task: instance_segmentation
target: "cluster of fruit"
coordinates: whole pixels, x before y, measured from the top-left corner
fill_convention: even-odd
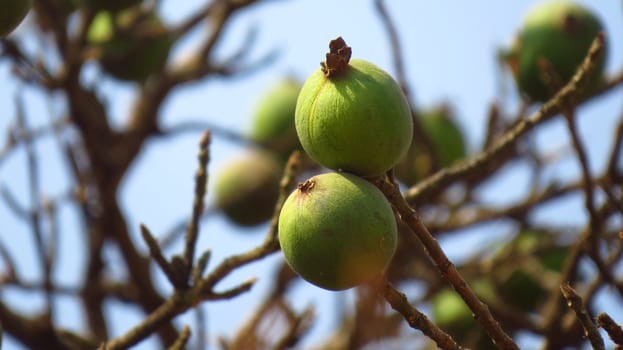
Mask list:
[[[567,1],[549,1],[538,5],[529,11],[509,50],[504,53],[504,59],[514,77],[518,90],[532,102],[544,102],[551,98],[574,74],[589,50],[591,43],[604,30],[600,20],[588,9],[576,3]],[[530,315],[539,314],[551,290],[558,287],[551,284],[557,281],[570,248],[551,232],[523,230],[513,240],[496,252],[488,264],[489,270],[485,277],[469,282],[478,296],[489,305],[494,313],[499,310],[517,314],[525,313]],[[493,349],[497,348],[479,326],[463,300],[449,287],[435,294],[432,300],[432,316],[438,326],[451,333],[459,343],[478,349]],[[606,54],[597,57],[596,65],[581,96],[590,96],[604,80],[603,76]],[[514,328],[512,317],[506,324],[510,331]]]
[[[261,98],[254,113],[248,138],[257,146],[234,159],[218,175],[215,188],[215,205],[233,222],[242,226],[253,226],[266,221],[273,215],[274,207],[278,197],[279,184],[286,159],[295,149],[301,149],[296,132],[294,119],[296,103],[301,86],[300,82],[292,78],[286,78],[276,84]]]
[[[555,283],[569,253],[569,247],[559,242],[558,237],[546,231],[522,230],[513,239],[496,252],[486,265],[489,269],[484,277],[471,281],[470,284],[477,295],[488,304],[494,313],[502,310],[517,314],[540,314],[552,288],[556,288]],[[457,341],[478,349],[497,349],[474,319],[472,313],[461,298],[451,288],[446,288],[435,294],[432,300],[432,316],[438,326],[451,333]],[[505,322],[509,331],[513,329],[512,321]],[[519,323],[514,327],[521,328]]]
[[[96,1],[107,3],[106,7],[100,7],[87,33],[87,38],[90,45],[90,54],[99,59],[101,66],[107,73],[120,80],[140,83],[146,81],[152,74],[162,71],[166,64],[170,50],[174,42],[174,38],[171,32],[167,30],[156,12],[140,6],[141,0],[118,0],[114,1]],[[92,4],[97,0],[87,0],[86,4]]]
[[[142,0],[62,0],[63,4],[59,5],[65,15],[69,15],[81,7],[85,7],[96,14],[88,30],[88,49],[85,56],[97,58],[105,71],[117,79],[134,82],[144,82],[150,75],[163,69],[174,41],[172,34],[167,30],[154,10],[147,9],[141,5]],[[8,35],[22,21],[33,5],[37,8],[37,3],[33,4],[31,0],[0,0],[0,7],[3,11],[0,15],[0,37]],[[41,24],[42,29],[48,26]]]
[[[314,176],[304,182],[286,199],[279,217],[279,239],[286,261],[305,280],[327,290],[344,290],[368,281],[381,273],[387,267],[396,249],[397,235],[397,224],[392,208],[382,192],[364,178],[381,175],[392,168],[406,153],[412,141],[413,128],[410,108],[400,88],[390,75],[370,62],[351,58],[351,49],[339,38],[330,42],[330,50],[322,67],[311,75],[303,85],[297,101],[295,117],[296,130],[303,149],[316,163],[335,171]]]

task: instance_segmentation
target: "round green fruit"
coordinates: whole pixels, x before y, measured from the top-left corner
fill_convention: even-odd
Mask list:
[[[344,290],[369,281],[383,272],[389,263],[396,249],[397,233],[396,221],[391,206],[382,193],[375,186],[363,179],[354,175],[345,173],[327,173],[312,177],[300,185],[287,199],[283,206],[279,219],[279,239],[286,261],[302,278],[315,285],[328,290]]]
[[[280,154],[287,156],[294,150],[300,147],[295,126],[295,116],[296,104],[301,85],[299,82],[293,79],[284,79],[271,88],[260,100],[256,108],[253,118],[250,137],[253,141],[270,149]]]
[[[538,5],[528,13],[510,51],[506,54],[506,58],[517,83],[519,90],[535,101],[545,101],[553,96],[561,86],[570,80],[583,59],[587,54],[591,44],[598,34],[604,30],[601,22],[590,10],[578,4],[567,1],[549,1]],[[602,54],[598,59],[597,66],[592,73],[587,90],[594,89],[602,77],[606,55]],[[543,67],[544,63],[556,74],[558,82],[545,83],[544,74],[547,70]]]
[[[471,349],[497,349],[475,319],[471,311],[459,295],[452,288],[444,288],[435,295],[431,300],[432,306],[432,318],[438,326],[451,334],[457,342]],[[469,282],[478,297],[486,303],[495,300],[495,292],[490,281],[483,279],[480,279]]]
[[[506,246],[497,253],[498,259],[509,257],[508,266],[501,261],[497,263],[497,268],[493,274],[498,281],[499,295],[505,302],[522,310],[531,312],[536,310],[548,296],[548,281],[562,270],[564,262],[568,256],[569,248],[554,241],[554,237],[545,232],[526,230],[521,232]]]
[[[102,11],[102,10],[115,12],[123,10],[139,4],[143,1],[141,0],[82,0],[83,4],[96,11]]]
[[[104,70],[118,79],[126,81],[143,82],[152,74],[162,70],[166,64],[169,52],[174,41],[172,37],[155,13],[145,13],[138,7],[115,14],[107,11],[100,11],[94,19],[88,33],[88,41],[92,46],[101,50],[100,62]]]
[[[242,226],[253,226],[266,221],[273,215],[275,203],[278,197],[279,185],[282,169],[282,164],[276,157],[269,153],[258,150],[253,150],[234,160],[224,168],[217,178],[215,185],[215,199],[216,207],[221,210],[233,222]]]
[[[409,105],[399,86],[390,75],[372,63],[362,60],[350,59],[350,47],[346,46],[342,39],[338,38],[330,43],[331,52],[327,56],[322,68],[312,74],[303,85],[297,102],[295,120],[298,137],[304,149],[310,157],[323,166],[337,170],[342,170],[363,176],[379,175],[392,168],[407,151],[412,139],[412,118]]]
[[[4,37],[12,32],[22,21],[29,11],[32,5],[32,0],[0,0],[0,7],[3,11],[0,11],[0,37]]]
[[[450,109],[446,106],[442,106],[434,109],[421,111],[417,115],[422,126],[435,151],[439,161],[439,166],[443,168],[452,165],[453,163],[466,157],[466,143],[461,129],[455,119]],[[410,147],[408,152],[395,167],[395,174],[397,178],[408,186],[412,186],[427,175],[431,173],[432,169],[432,162],[429,155],[424,152],[414,141]]]

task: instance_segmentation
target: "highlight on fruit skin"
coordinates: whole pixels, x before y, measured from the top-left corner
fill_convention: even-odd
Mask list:
[[[282,169],[282,164],[274,154],[265,151],[253,149],[246,152],[228,163],[217,175],[214,190],[216,208],[222,211],[229,220],[236,224],[243,226],[254,226],[264,222],[272,217],[278,196]]]
[[[287,262],[302,278],[319,287],[329,290],[344,290],[368,282],[385,271],[395,251],[397,239],[397,225],[391,206],[379,189],[367,181],[353,174],[332,172],[314,176],[303,183],[286,199],[279,217],[278,233],[282,251]]]
[[[301,87],[301,83],[293,78],[286,78],[280,80],[267,91],[259,100],[253,115],[252,123],[250,131],[250,139],[255,142],[272,150],[286,157],[294,150],[300,148],[300,144],[296,133],[295,122],[295,113],[297,100]]]
[[[4,37],[10,34],[22,21],[28,13],[32,6],[32,0],[0,0],[0,21],[0,37]]]
[[[526,17],[520,30],[514,39],[511,47],[503,56],[515,79],[518,89],[524,94],[534,101],[545,101],[552,97],[560,88],[570,80],[589,50],[591,43],[604,29],[602,22],[591,10],[575,2],[558,0],[540,3],[530,10]],[[607,53],[605,52],[598,58],[597,65],[590,78],[585,92],[589,93],[597,87],[602,79]]]
[[[401,88],[389,74],[372,63],[361,59],[350,59],[350,49],[341,38],[331,41],[330,50],[323,65],[306,80],[302,88],[297,102],[295,120],[298,137],[305,151],[313,160],[330,169],[347,171],[362,176],[380,175],[392,168],[407,151],[411,143],[413,126],[410,108]]]
[[[440,168],[448,167],[467,156],[467,148],[464,133],[459,125],[453,112],[449,105],[443,105],[433,108],[420,110],[416,114],[428,139],[431,143],[439,163]],[[412,186],[432,172],[433,163],[430,155],[423,151],[422,145],[417,144],[415,137],[407,153],[396,165],[394,169],[396,178],[408,186]]]
[[[108,73],[120,80],[143,83],[153,74],[164,69],[168,58],[169,52],[174,42],[172,35],[167,30],[156,13],[151,11],[146,11],[139,7],[135,7],[116,13],[105,11],[98,12],[89,29],[87,38],[91,48],[97,50],[101,66]]]

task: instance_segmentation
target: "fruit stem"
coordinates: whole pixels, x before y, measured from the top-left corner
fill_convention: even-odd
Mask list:
[[[350,60],[352,52],[351,47],[347,46],[342,37],[338,37],[338,38],[331,40],[329,44],[330,52],[326,54],[326,58],[324,62],[321,62],[321,69],[326,77],[330,78],[344,73],[348,68],[348,64]]]

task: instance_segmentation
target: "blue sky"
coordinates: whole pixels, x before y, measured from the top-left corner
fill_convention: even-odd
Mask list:
[[[280,53],[278,59],[268,67],[252,75],[228,80],[213,78],[176,90],[162,108],[162,124],[166,127],[186,121],[204,121],[242,133],[246,132],[256,100],[275,80],[291,74],[302,80],[318,67],[331,39],[341,35],[353,49],[353,56],[370,60],[393,74],[392,58],[386,34],[371,0],[318,1],[314,0],[277,1],[256,6],[235,16],[217,49],[219,58],[236,51],[250,28],[258,30],[257,41],[249,56],[250,62],[277,48]],[[459,121],[467,133],[470,148],[475,151],[483,138],[486,115],[490,102],[505,97],[510,113],[517,103],[508,75],[500,72],[495,60],[497,50],[507,44],[527,11],[536,1],[485,1],[471,2],[387,0],[387,6],[397,25],[402,44],[407,76],[415,105],[425,107],[449,100],[456,110]],[[138,223],[144,223],[155,233],[162,233],[190,213],[199,132],[149,142],[123,183],[120,199],[137,242],[144,248],[138,234]],[[249,314],[269,285],[267,279],[281,257],[275,255],[234,273],[222,284],[223,288],[254,276],[261,277],[253,291],[236,299],[207,305],[209,334],[229,334]],[[610,144],[611,129],[622,108],[621,90],[617,90],[580,110],[579,119],[581,135],[588,144],[594,170],[602,169]],[[51,112],[60,113],[65,108],[57,97],[50,99],[31,88],[20,90],[5,60],[0,65],[0,130],[6,130],[14,114],[13,100],[17,91],[21,90],[30,125],[46,125]],[[240,229],[216,214],[202,225],[199,249],[211,248],[213,265],[228,255],[259,245],[267,228]],[[55,272],[60,282],[69,285],[79,283],[85,257],[80,255],[83,242],[76,220],[75,208],[67,204],[60,207],[62,234],[59,250],[61,257]],[[40,275],[35,266],[34,249],[27,225],[15,219],[4,203],[0,202],[0,241],[21,254],[16,257],[26,278],[33,279]],[[65,164],[53,139],[48,137],[36,143],[41,158],[42,188],[46,197],[55,198],[67,192],[70,187]],[[320,338],[335,325],[329,311],[350,294],[328,292],[300,282],[293,290],[291,302],[299,309],[310,303],[317,305],[318,325],[312,330]],[[605,23],[610,44],[608,72],[620,70],[623,56],[623,19],[620,2],[583,2],[595,10]],[[504,170],[500,178],[482,192],[482,198],[493,203],[506,203],[521,196],[526,189],[529,174],[518,167]],[[0,165],[0,186],[9,187],[23,205],[29,204],[24,152],[20,148]],[[98,82],[98,89],[108,98],[115,125],[122,126],[134,98],[135,86],[105,78]],[[471,249],[508,231],[507,225],[497,223],[443,242],[451,257],[460,259],[470,254]],[[579,223],[585,219],[580,198],[572,198],[566,203],[547,208],[535,219]],[[243,151],[242,146],[215,135],[211,148],[210,174],[216,174],[230,158]],[[542,149],[555,150],[569,143],[563,123],[554,121],[534,135]],[[163,0],[161,8],[165,23],[176,24],[201,5],[202,1],[181,1]],[[112,329],[116,336],[141,319],[140,315],[120,305],[111,304]],[[78,304],[60,298],[58,304],[63,316],[58,318],[60,325],[79,330],[83,322]],[[16,308],[35,310],[43,304],[36,295],[21,296],[9,290],[2,296],[14,301]],[[571,158],[550,170],[550,177],[565,179],[579,174],[575,160]],[[32,53],[41,51],[27,25],[30,18],[16,32]],[[194,45],[200,32],[196,31],[188,39],[176,46],[171,61],[176,62]],[[86,81],[98,76],[97,65],[91,64],[85,73]],[[179,324],[192,320],[191,313],[178,318]],[[6,349],[19,349],[15,343],[7,341]],[[0,133],[0,145],[6,141],[6,133]],[[161,290],[169,290],[161,275]],[[506,95],[499,94],[501,85],[506,87]],[[146,343],[138,348],[150,348],[155,343]],[[179,244],[171,252],[181,249]]]

